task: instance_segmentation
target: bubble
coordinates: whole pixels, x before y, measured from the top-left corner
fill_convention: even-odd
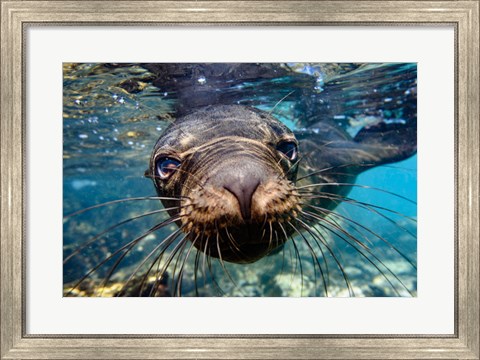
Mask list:
[[[408,122],[406,120],[402,119],[384,119],[383,122],[387,124],[400,124],[404,125]]]
[[[92,187],[97,185],[97,183],[96,181],[88,180],[81,180],[77,179],[72,181],[71,185],[74,190],[80,190],[86,187]],[[81,169],[77,169],[81,172],[82,172]]]
[[[88,135],[86,134],[80,134],[77,136],[81,139],[87,139],[88,137]]]
[[[205,77],[203,76],[202,76],[198,78],[197,81],[200,85],[204,85],[207,81]]]

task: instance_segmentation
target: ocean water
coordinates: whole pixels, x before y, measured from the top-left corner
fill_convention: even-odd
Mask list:
[[[64,64],[63,188],[64,228],[64,288],[66,296],[116,296],[125,284],[134,287],[133,273],[141,275],[153,262],[154,257],[148,257],[158,243],[176,230],[175,224],[148,235],[129,247],[130,242],[167,217],[165,213],[146,214],[163,208],[158,200],[142,200],[119,202],[79,212],[83,209],[121,199],[156,196],[153,183],[143,175],[156,140],[174,118],[191,107],[216,103],[249,105],[271,112],[293,130],[300,130],[320,121],[333,121],[353,136],[364,127],[382,122],[416,126],[416,64],[298,64],[274,64],[258,77],[253,76],[255,68],[242,68],[242,73],[231,72],[226,64],[217,71],[208,71],[208,66],[197,71],[178,72],[179,64],[168,72],[175,73],[174,79],[160,75],[159,67],[154,64]],[[331,221],[345,229],[340,234],[324,233],[328,248],[319,246],[313,255],[302,236],[298,235],[281,250],[252,264],[244,265],[222,263],[215,259],[210,260],[193,250],[174,257],[166,269],[168,276],[162,280],[156,295],[176,295],[180,287],[182,296],[416,296],[417,241],[416,236],[417,159],[415,155],[403,161],[371,169],[359,175],[348,197],[356,201],[345,202],[336,209],[339,215]],[[168,257],[168,252],[163,261],[152,265],[150,277],[163,268]],[[184,97],[182,91],[194,88],[196,97]],[[152,295],[148,290],[142,296]]]

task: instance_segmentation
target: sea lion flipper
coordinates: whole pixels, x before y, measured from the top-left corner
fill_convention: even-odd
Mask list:
[[[381,123],[361,129],[353,139],[348,133],[328,122],[320,122],[308,128],[296,132],[297,138],[300,142],[300,149],[305,158],[306,167],[312,170],[322,170],[323,176],[332,171],[332,179],[336,177],[333,172],[338,172],[339,167],[347,171],[350,175],[354,175],[373,167],[406,159],[416,153],[417,144],[415,124],[388,123]]]
[[[399,161],[403,160],[415,154],[417,149],[417,133],[415,124],[391,123],[389,124],[383,122],[366,127],[360,130],[353,140],[365,151],[374,156],[374,160],[375,166]]]

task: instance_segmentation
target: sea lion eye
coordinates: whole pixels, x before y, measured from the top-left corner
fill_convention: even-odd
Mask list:
[[[168,157],[163,157],[158,160],[156,164],[156,171],[158,176],[163,180],[165,180],[172,176],[173,174],[177,169],[180,165],[180,161],[176,159]]]
[[[294,161],[297,159],[298,153],[297,145],[295,142],[291,141],[282,141],[284,142],[280,142],[277,146],[277,150],[287,157],[290,161]]]

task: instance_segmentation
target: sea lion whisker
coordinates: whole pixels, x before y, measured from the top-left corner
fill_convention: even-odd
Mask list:
[[[292,90],[278,101],[277,102],[273,107],[268,113],[270,115],[271,115],[277,106],[284,100],[296,91],[297,90]]]
[[[325,296],[329,297],[328,296],[328,289],[327,284],[325,279],[325,275],[322,267],[312,247],[305,236],[304,236],[302,232],[297,229],[290,221],[286,222],[299,234],[300,234],[308,248],[312,256],[312,260],[314,260],[313,264],[314,270],[315,268],[315,264],[317,265],[321,274],[325,293]],[[316,275],[315,277],[315,284],[316,282]],[[316,283],[315,286],[316,288]]]
[[[277,174],[277,179],[281,179],[288,178],[290,172],[297,170],[299,164],[303,159],[304,158],[300,155],[299,155],[297,160],[289,166],[287,171],[283,173],[284,172],[279,172],[279,174]],[[280,166],[280,163],[285,159],[280,158],[277,162],[277,166]]]
[[[303,189],[315,187],[320,186],[340,186],[357,187],[365,189],[369,189],[377,191],[391,195],[416,205],[417,203],[414,201],[408,198],[393,192],[391,192],[387,190],[375,187],[365,185],[350,183],[346,183],[332,182],[330,183],[319,183],[306,185],[298,187],[296,187],[296,190],[303,190]]]
[[[283,243],[285,244],[287,242],[288,238],[288,236],[285,229],[281,223],[278,223],[279,226],[282,231],[283,235],[284,235],[284,239]],[[281,272],[283,275],[285,263],[285,250],[286,246],[283,246],[282,253],[282,265]]]
[[[280,240],[278,236],[278,233],[276,229],[272,230],[274,231],[275,237],[275,247],[276,249],[279,245],[280,247],[280,242],[279,242]]]
[[[69,218],[83,213],[88,211],[102,207],[120,203],[127,202],[135,201],[152,200],[158,200],[177,201],[181,201],[187,197],[182,196],[178,198],[176,197],[167,197],[149,196],[144,197],[136,197],[120,199],[106,202],[81,209],[69,214],[63,216],[64,220]]]
[[[198,281],[198,275],[197,275],[199,264],[201,252],[197,250],[195,255],[194,268],[194,280],[195,294],[198,298],[199,295],[197,279]],[[202,238],[201,237],[200,242],[202,242]]]
[[[218,258],[222,268],[227,276],[234,286],[235,288],[239,289],[242,294],[242,291],[238,286],[228,270],[223,260],[221,252],[220,241],[218,226],[217,222],[215,222],[215,226],[217,230],[216,233],[216,243],[218,254]]]
[[[211,252],[211,247],[209,247],[208,250],[208,256],[206,257],[207,265],[212,283],[216,289],[222,296],[226,294],[218,283],[215,278],[214,272],[211,260],[212,259]]]
[[[313,230],[317,233],[316,234],[312,233],[308,224],[304,222],[298,217],[297,221],[304,226],[306,230],[310,232],[321,252],[324,257],[327,276],[327,282],[329,278],[328,271],[328,263],[321,247],[321,245],[325,246],[325,247],[332,258],[337,265],[341,273],[348,290],[350,296],[355,296],[355,294],[347,273],[342,265],[342,262],[338,258],[336,254],[333,250],[329,245],[327,241],[317,228],[313,226]],[[306,218],[306,217],[303,211],[300,212],[300,217]],[[342,253],[339,253],[340,258]]]
[[[371,251],[371,249],[364,243],[344,229],[343,228],[343,227],[334,220],[330,219],[328,219],[324,216],[308,211],[304,209],[303,211],[302,209],[303,214],[310,216],[310,218],[315,218],[318,222],[318,224],[323,223],[323,225],[327,224],[332,226],[353,241],[353,243],[359,246],[363,249],[367,251]],[[326,229],[329,230],[328,226]]]
[[[313,267],[313,271],[314,291],[314,296],[320,296],[318,295],[319,293],[318,281],[317,268],[316,261],[318,261],[317,256],[317,254],[309,249],[309,252],[311,260]],[[322,279],[323,283],[325,283],[325,279],[322,275]],[[324,295],[327,296],[328,298],[328,295]]]
[[[271,221],[267,222],[269,223],[269,237],[268,248],[269,250],[272,249],[273,234],[273,230],[272,223]]]
[[[327,171],[333,170],[338,168],[359,167],[371,167],[375,165],[376,164],[366,164],[354,163],[350,163],[348,164],[344,164],[327,167],[307,174],[297,178],[297,182],[319,174],[323,173]],[[341,174],[343,173],[338,173]],[[349,173],[344,173],[347,174]]]
[[[173,292],[171,292],[175,295],[178,295],[181,290],[181,279],[183,266],[185,265],[186,258],[184,257],[182,261],[182,257],[184,253],[188,243],[190,243],[190,250],[194,243],[195,242],[189,241],[183,241],[177,255],[173,255],[176,256],[174,267],[172,273],[172,286]],[[177,267],[179,263],[179,261],[181,262],[180,269],[178,275],[179,276],[176,276],[177,272]],[[188,255],[189,251],[187,251]],[[195,241],[197,238],[196,236]]]
[[[329,171],[326,175],[326,176],[331,177],[334,175],[342,176],[347,177],[351,176],[351,173],[349,172],[331,171]],[[325,177],[320,174],[313,175],[320,179],[325,179]]]
[[[116,261],[100,284],[99,288],[101,289],[100,296],[104,296],[103,295],[104,290],[108,283],[112,275],[121,262],[134,246],[136,244],[131,244],[122,254]]]
[[[263,218],[262,228],[265,230],[267,222],[268,222],[268,214],[265,214]],[[263,234],[264,236],[264,233]]]
[[[365,203],[360,202],[340,195],[336,196],[331,196],[328,194],[323,195],[319,195],[318,198],[325,198],[332,199],[336,198],[343,202],[353,206],[356,206],[360,208],[371,212],[377,215],[386,220],[398,228],[406,233],[414,239],[416,239],[416,234],[413,233],[407,228],[388,216],[373,208],[378,208],[385,211],[390,212],[396,215],[416,223],[416,219],[405,215],[399,212],[394,211],[387,208],[382,207],[371,204]],[[413,266],[415,266],[412,261],[407,260]],[[365,230],[370,231],[369,228]]]
[[[134,278],[137,273],[144,265],[159,249],[166,249],[173,243],[182,232],[182,228],[177,229],[177,230],[170,234],[158,244],[155,247],[136,267],[132,272],[125,283],[123,285],[122,290],[128,286],[128,285]],[[139,294],[143,294],[143,288],[151,270],[155,264],[161,257],[164,251],[162,250],[152,263],[143,276],[142,280],[139,287]]]
[[[403,218],[412,222],[417,223],[416,219],[399,212],[383,207],[376,205],[358,201],[341,195],[339,195],[324,193],[323,195],[313,196],[312,199],[319,198],[334,199],[338,199],[342,202],[354,206],[356,206],[367,211],[369,211],[377,215],[386,220],[409,235],[416,240],[416,234],[413,233],[408,229],[390,217],[378,211],[374,208],[384,211],[389,212],[395,215]]]
[[[229,240],[228,244],[231,250],[238,253],[240,256],[244,256],[246,255],[240,248],[240,246],[235,239],[230,233],[228,230],[228,227],[225,227],[225,231]],[[232,244],[235,247],[233,248],[232,249]]]
[[[299,219],[297,217],[296,223],[310,235],[315,242],[320,251],[323,260],[324,260],[325,269],[324,271],[313,248],[306,237],[307,236],[302,236],[309,250],[312,255],[313,261],[315,261],[314,266],[314,272],[315,270],[315,262],[319,269],[322,279],[323,286],[324,288],[324,292],[325,296],[329,297],[328,287],[329,289],[329,276],[330,278],[328,264],[324,252],[314,234],[312,233],[307,225]],[[316,273],[315,275],[315,287],[316,285]],[[299,231],[302,235],[304,234]]]
[[[291,173],[289,172],[295,171],[297,170],[300,163],[304,158],[303,156],[299,155],[298,159],[289,167],[287,171],[286,171],[284,176],[287,177]]]
[[[398,291],[384,271],[381,270],[377,264],[364,253],[364,251],[385,268],[387,272],[391,274],[408,293],[412,296],[414,296],[408,288],[391,269],[387,266],[374,254],[372,250],[365,246],[362,242],[339,226],[330,221],[325,218],[313,213],[304,210],[304,214],[309,215],[319,220],[318,225],[334,234],[351,246],[354,249],[372,265],[374,266],[389,284],[395,293],[400,296]],[[340,234],[344,234],[348,238],[352,240],[353,242],[348,241],[345,237]],[[325,225],[325,223],[333,227],[334,229],[330,227]],[[355,246],[353,245],[357,245],[361,247],[361,249]]]
[[[340,168],[358,167],[359,168],[370,168],[378,165],[374,163],[348,163],[346,164],[336,165],[320,169],[302,176],[297,179],[297,181],[303,180],[309,177],[314,176],[327,171],[331,174],[350,174],[348,173],[334,173],[329,171]],[[384,164],[380,165],[385,168],[389,168],[401,171],[415,172],[418,170],[403,167]]]
[[[303,296],[304,280],[303,268],[301,259],[299,251],[293,236],[290,236],[295,252],[295,265],[294,276],[295,276],[297,264],[297,260],[298,258],[298,263],[300,270],[300,278],[301,282],[300,291],[300,297],[302,297]],[[296,231],[300,234],[300,232]]]
[[[202,262],[202,266],[201,270],[202,270],[203,283],[203,287],[207,286],[206,285],[206,283],[207,275],[205,269],[205,265],[208,242],[208,236],[205,241],[205,245],[203,249],[199,247],[204,243],[205,231],[205,226],[204,226],[201,233],[200,234],[200,244],[198,249],[197,250],[198,262],[200,262],[200,256],[203,256]],[[196,280],[195,279],[196,294],[198,294],[198,289]],[[194,275],[196,276],[196,271]]]
[[[128,243],[124,245],[108,256],[103,260],[91,269],[79,280],[75,284],[67,293],[66,296],[69,296],[72,292],[75,289],[87,278],[94,272],[119,253],[131,245],[137,243],[144,238],[164,226],[160,224],[154,226],[144,233]]]
[[[300,296],[302,296],[303,288],[303,271],[300,257],[299,252],[294,239],[293,236],[294,235],[288,236],[286,231],[284,227],[283,227],[281,223],[278,223],[285,235],[286,239],[290,238],[294,248],[295,252],[295,256],[291,254],[290,257],[295,259],[294,263],[292,276],[291,281],[293,282],[297,272],[297,267],[299,266],[300,267],[301,277],[301,292]]]
[[[202,252],[202,266],[203,284],[204,288],[206,285],[207,277],[207,273],[206,268],[208,268],[208,273],[210,274],[210,278],[214,287],[222,294],[224,293],[216,281],[214,275],[211,262],[211,247],[209,247],[210,236],[207,234],[204,246]],[[205,235],[206,226],[205,228],[205,224],[202,229],[201,238],[201,242],[203,242],[203,238]]]
[[[209,237],[207,237],[204,241],[205,233],[205,227],[203,227],[201,234],[200,242],[202,245],[205,241],[204,249],[200,248],[201,245],[199,245],[199,247],[197,253],[201,253],[199,254],[202,255],[202,267],[201,267],[203,279],[203,287],[206,287],[207,275],[205,268],[207,250]]]
[[[315,199],[319,198],[332,199],[339,199],[340,202],[344,202],[353,205],[363,208],[366,210],[372,211],[379,215],[386,216],[379,212],[372,209],[373,208],[392,213],[393,214],[404,218],[410,221],[417,223],[417,219],[413,217],[404,214],[395,210],[374,204],[361,201],[339,194],[328,193],[322,192],[311,192],[303,194],[304,193],[299,192],[300,197],[305,198]],[[389,219],[393,221],[392,219],[388,218]]]
[[[309,233],[309,234],[315,242],[315,243],[320,251],[322,258],[324,261],[325,268],[325,272],[324,281],[326,280],[326,282],[325,286],[328,290],[330,274],[327,260],[323,250],[319,242],[319,240],[322,244],[324,243],[321,238],[317,238],[316,234],[313,233],[308,224],[302,221],[299,216],[296,220],[300,227]],[[325,292],[326,296],[328,296],[328,292]],[[323,276],[323,272],[321,271],[321,272]],[[326,246],[327,248],[328,250],[328,246]],[[313,251],[313,246],[312,249]]]
[[[104,235],[108,233],[116,228],[134,220],[136,220],[148,216],[164,212],[166,211],[179,209],[182,207],[173,207],[171,208],[161,209],[138,215],[121,221],[108,228],[101,232],[97,234],[92,238],[88,240],[75,249],[75,250],[64,259],[63,263],[64,265],[71,259],[76,255],[80,253],[83,249],[87,247],[96,241]],[[170,221],[165,224],[166,226],[172,222]],[[171,219],[166,219],[169,220]]]
[[[356,228],[352,223],[348,222],[348,216],[343,216],[336,212],[330,211],[326,209],[308,204],[303,204],[304,206],[309,207],[311,211],[315,211],[319,213],[318,215],[322,216],[324,218],[328,216],[329,221],[333,222],[336,226],[344,228],[347,226],[349,226],[359,235],[364,239],[364,242],[358,241],[363,244],[367,244],[373,247],[374,245],[370,239],[363,233]],[[344,223],[340,224],[340,220],[343,220],[347,222],[347,224]]]
[[[172,259],[171,263],[175,259],[172,272],[171,273],[171,282],[172,294],[175,296],[177,293],[178,282],[177,269],[178,264],[181,259],[187,245],[191,241],[182,241],[182,242],[181,246],[179,241],[179,248],[174,255],[172,251]]]
[[[171,270],[170,281],[171,281],[172,295],[176,297],[178,283],[177,270],[178,263],[181,259],[186,246],[190,242],[186,240],[184,241],[179,241],[177,245],[173,248],[171,253],[168,255],[167,262],[167,264],[164,269],[165,273],[168,273],[167,270],[169,266],[173,263],[173,269]],[[155,282],[155,288],[160,282],[161,278],[163,274],[159,272],[160,275]],[[168,260],[171,257],[170,263]],[[187,237],[188,233],[184,236]],[[178,245],[178,250],[177,248]]]
[[[376,269],[383,278],[387,281],[394,292],[400,297],[400,294],[394,285],[389,278],[382,269],[379,268],[377,264],[365,254],[363,250],[364,250],[371,256],[381,264],[386,270],[392,274],[407,291],[412,296],[411,292],[407,288],[390,269],[371,252],[371,250],[363,246],[360,249],[353,245],[361,245],[361,242],[360,242],[350,234],[339,227],[328,221],[327,224],[333,227],[334,229],[320,222],[317,225],[330,232],[351,246],[359,254]],[[336,228],[340,233],[345,233],[345,235],[353,240],[353,243],[349,241],[335,230]],[[315,217],[315,215],[308,212],[304,212],[305,215]],[[324,221],[326,219],[320,218]]]
[[[159,279],[158,275],[160,272],[160,268],[163,257],[170,246],[176,241],[177,241],[177,237],[182,233],[182,229],[177,229],[178,233],[177,233],[171,238],[165,242],[165,246],[162,246],[160,251],[158,255],[157,254],[147,270],[144,274],[142,278],[141,286],[140,287],[139,294],[143,294],[144,288],[150,275],[150,273],[156,264],[156,268],[154,274],[155,279],[154,284],[150,285],[149,296],[153,295],[155,285],[158,281],[162,281],[163,274]],[[188,237],[188,232],[183,231],[184,233],[184,237]],[[168,278],[166,278],[166,282],[168,282]]]
[[[187,262],[192,249],[193,248],[194,248],[195,243],[198,239],[199,235],[198,233],[197,235],[190,245],[182,263],[179,274],[179,279],[177,282],[177,294],[179,297],[181,296],[182,282],[185,264]]]
[[[150,296],[152,296],[157,290],[161,280],[166,272],[172,261],[180,250],[183,249],[188,241],[187,239],[188,233],[186,233],[178,242],[172,250],[168,256],[163,266],[161,271],[157,272],[155,276],[155,281],[150,291]],[[161,255],[162,257],[168,247],[163,249],[162,250]],[[173,274],[172,279],[172,284],[173,286],[175,281],[175,277]]]
[[[204,282],[204,288],[206,285],[206,273],[205,269],[207,252],[209,239],[209,236],[206,237],[204,248],[202,252],[203,253],[202,264],[202,270]],[[205,228],[204,228],[202,232],[202,242],[203,240],[204,232]]]
[[[409,172],[413,172],[417,173],[417,169],[404,167],[405,166],[397,166],[389,164],[383,164],[380,166],[387,168],[389,168],[402,171]]]
[[[322,209],[314,205],[304,204],[306,206],[322,212],[325,214],[329,214],[340,218],[363,229],[375,237],[379,239],[398,254],[412,266],[416,270],[417,268],[414,262],[410,259],[400,250],[390,242],[382,236],[360,223],[346,216],[344,216],[335,211],[330,210],[326,209]],[[359,233],[363,235],[365,239],[369,239],[360,232]]]

